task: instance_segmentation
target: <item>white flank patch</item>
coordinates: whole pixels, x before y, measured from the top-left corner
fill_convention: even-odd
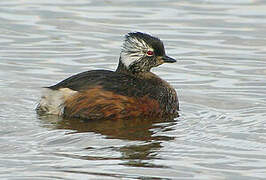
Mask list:
[[[146,55],[146,52],[150,50],[153,51],[153,50],[146,42],[141,39],[140,39],[133,37],[128,37],[125,41],[122,47],[121,54],[121,62],[127,67],[129,67],[133,62],[137,61],[142,58],[142,57]]]
[[[67,98],[68,98],[78,92],[76,91],[74,91],[68,88],[62,88],[58,90],[53,90],[46,88],[44,90],[43,88],[42,96],[40,102],[38,106],[39,110],[40,110],[48,114],[62,115],[64,111],[64,104]]]

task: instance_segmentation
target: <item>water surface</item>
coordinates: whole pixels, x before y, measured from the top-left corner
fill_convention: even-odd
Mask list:
[[[79,0],[73,1],[61,0],[45,1],[1,0],[0,6],[0,179],[114,179],[125,178],[132,179],[147,178],[170,179],[266,179],[266,127],[265,123],[266,109],[265,91],[266,87],[266,2],[258,0],[224,1],[205,0],[177,1],[95,1]],[[178,58],[178,63],[162,65],[152,71],[172,84],[178,92],[180,103],[180,117],[172,121],[145,121],[141,120],[127,121],[109,121],[91,122],[73,121],[52,116],[38,117],[34,110],[39,99],[42,87],[51,85],[75,73],[95,69],[107,69],[112,70],[116,68],[124,33],[137,30],[149,32],[163,39],[168,55]]]

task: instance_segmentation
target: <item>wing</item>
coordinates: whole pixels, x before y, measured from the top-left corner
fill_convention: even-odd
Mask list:
[[[55,85],[48,87],[49,88],[53,90],[57,90],[61,88],[68,88],[77,91],[79,91],[87,89],[89,87],[94,86],[102,82],[106,82],[106,80],[112,77],[115,73],[111,71],[103,70],[95,70],[91,71],[88,71],[77,74],[70,77],[60,82]]]
[[[117,93],[130,96],[143,96],[147,93],[142,90],[143,86],[143,82],[142,82],[133,76],[127,75],[128,74],[117,73],[112,71],[102,70],[91,70],[93,71],[88,71],[77,74],[70,77],[62,81],[55,85],[46,88],[48,88],[53,90],[57,90],[63,88],[68,88],[72,90],[81,92],[95,87],[97,86],[101,86],[104,90],[108,90]]]

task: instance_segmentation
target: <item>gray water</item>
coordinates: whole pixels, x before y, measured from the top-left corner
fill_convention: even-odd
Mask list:
[[[166,179],[239,179],[243,180],[266,179],[266,56],[266,2],[258,0],[240,0],[142,1],[118,0],[114,1],[62,0],[35,1],[31,0],[0,0],[0,179],[139,179],[143,178]],[[95,69],[107,69],[112,70],[116,68],[124,33],[138,30],[151,33],[163,39],[168,54],[179,61],[174,64],[166,64],[154,69],[154,72],[174,86],[180,99],[180,117],[171,122],[155,121],[110,121],[88,122],[66,120],[56,117],[38,117],[34,109],[40,97],[42,87],[51,85],[78,72]]]

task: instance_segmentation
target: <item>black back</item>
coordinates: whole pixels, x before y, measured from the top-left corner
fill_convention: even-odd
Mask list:
[[[142,79],[137,78],[136,76],[105,70],[91,70],[93,71],[88,71],[77,74],[70,77],[62,81],[55,85],[48,87],[53,90],[57,90],[61,88],[67,88],[71,89],[75,91],[83,91],[92,88],[96,86],[101,86],[104,90],[111,91],[118,94],[123,95],[131,96],[142,97],[149,94],[153,97],[156,93],[152,91],[156,91],[155,85],[156,87],[156,81],[146,81]],[[157,85],[158,87],[158,82]]]

